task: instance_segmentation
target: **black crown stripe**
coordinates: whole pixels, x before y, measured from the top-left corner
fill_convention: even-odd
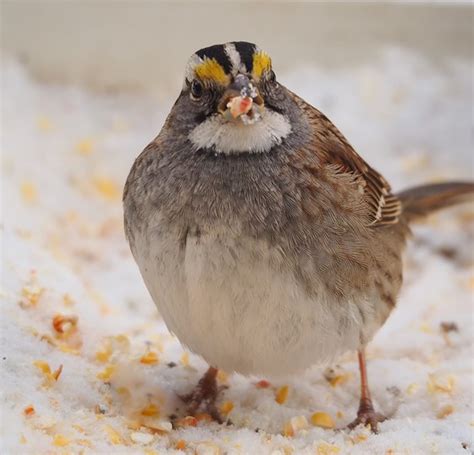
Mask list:
[[[242,41],[234,42],[233,43],[241,58],[241,61],[245,66],[248,73],[252,73],[253,63],[253,55],[256,49],[255,45],[251,43]]]
[[[200,58],[204,59],[206,57],[210,59],[214,59],[223,67],[226,74],[230,74],[232,66],[230,61],[224,49],[224,45],[220,44],[221,45],[215,45],[205,48],[198,50],[196,53]]]

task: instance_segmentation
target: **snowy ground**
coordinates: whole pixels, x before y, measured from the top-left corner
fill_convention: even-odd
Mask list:
[[[397,309],[370,346],[369,377],[376,406],[389,417],[375,437],[366,430],[337,431],[355,417],[358,398],[357,367],[353,353],[338,359],[335,376],[329,377],[324,367],[313,367],[305,375],[278,380],[219,375],[220,383],[230,385],[221,398],[222,411],[233,423],[222,427],[201,416],[197,421],[187,418],[175,393],[188,391],[207,368],[203,361],[182,349],[176,339],[169,335],[146,291],[128,249],[122,230],[121,194],[123,182],[136,154],[157,134],[173,99],[167,95],[166,102],[133,95],[96,95],[74,88],[40,85],[30,80],[21,68],[9,62],[2,67],[2,188],[3,192],[1,322],[1,452],[7,454],[125,453],[270,454],[452,454],[470,453],[473,449],[473,316],[474,262],[472,254],[474,223],[472,206],[461,207],[432,218],[419,229],[407,253],[406,283]],[[338,73],[324,73],[308,67],[280,79],[330,116],[368,161],[385,174],[396,190],[416,182],[454,178],[472,178],[472,115],[471,66],[454,61],[441,71],[406,53],[392,50],[371,66]],[[454,330],[444,333],[440,323],[455,323]]]

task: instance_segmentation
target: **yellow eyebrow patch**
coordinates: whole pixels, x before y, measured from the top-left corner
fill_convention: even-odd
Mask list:
[[[197,77],[201,79],[208,79],[223,85],[227,85],[230,81],[229,76],[225,72],[223,67],[214,59],[205,58],[203,62],[199,64],[195,67],[194,71]]]
[[[270,56],[266,53],[262,51],[256,51],[253,56],[253,62],[252,73],[253,77],[257,79],[261,77],[264,71],[271,69],[271,60]]]

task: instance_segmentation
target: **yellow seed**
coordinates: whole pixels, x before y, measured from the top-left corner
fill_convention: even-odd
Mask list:
[[[89,155],[93,152],[94,146],[94,142],[89,138],[85,138],[81,140],[76,144],[76,151],[80,154],[85,156]]]
[[[289,391],[289,387],[290,386],[286,385],[279,388],[276,393],[275,400],[277,403],[281,404],[285,403],[288,397]]]
[[[25,203],[31,204],[35,203],[37,200],[37,188],[35,184],[31,182],[26,182],[26,181],[22,183],[20,187],[21,195]]]
[[[97,361],[104,363],[108,362],[112,354],[112,348],[110,340],[106,340],[101,350],[96,352],[95,356]]]
[[[437,378],[433,375],[429,375],[427,386],[428,391],[433,394],[436,393],[447,393],[449,394],[453,392],[455,384],[455,378],[451,375],[444,378]]]
[[[81,352],[79,350],[71,347],[63,343],[57,343],[57,346],[61,351],[70,354],[77,355]]]
[[[141,414],[144,416],[155,416],[159,414],[159,408],[155,405],[152,403],[148,405],[141,411]]]
[[[323,428],[330,429],[335,427],[335,425],[334,421],[330,415],[326,413],[322,412],[315,412],[311,417],[311,422],[314,426],[318,426]]]
[[[58,434],[54,436],[53,441],[53,445],[60,447],[63,447],[69,444],[71,442],[67,438],[60,434]]]
[[[233,402],[231,401],[227,401],[223,403],[221,407],[221,413],[225,415],[227,415],[233,410],[234,406]]]
[[[317,455],[335,455],[340,453],[340,449],[338,446],[322,442],[317,447]]]
[[[106,427],[105,425],[105,430],[108,436],[109,441],[113,444],[115,445],[122,444],[122,438],[118,432],[112,427],[108,425]]]
[[[93,182],[96,189],[103,198],[110,201],[114,201],[120,199],[121,194],[118,185],[112,180],[106,177],[96,177]]]
[[[439,410],[436,416],[438,419],[442,419],[446,417],[454,412],[454,407],[451,405],[445,405]]]
[[[107,366],[102,370],[102,371],[97,374],[97,378],[102,380],[106,382],[107,381],[111,379],[116,370],[116,365],[111,364]]]
[[[368,435],[364,433],[360,433],[353,437],[351,437],[351,441],[355,444],[357,444],[364,441],[368,439]]]
[[[283,435],[286,437],[293,437],[295,433],[294,429],[291,423],[292,422],[286,422],[283,429]]]
[[[344,413],[341,411],[337,411],[336,416],[339,420],[340,419],[344,417]]]
[[[332,387],[337,387],[335,386],[341,385],[345,383],[350,379],[351,375],[350,373],[345,373],[347,374],[338,375],[333,377],[329,379],[329,383],[330,383]]]
[[[38,360],[33,362],[33,364],[41,371],[46,375],[51,374],[51,370],[49,364],[46,362],[41,360]]]
[[[184,450],[186,447],[186,442],[182,439],[181,439],[176,442],[175,447],[178,450]]]
[[[158,358],[157,354],[153,351],[149,351],[140,358],[140,363],[144,364],[151,365],[158,363]]]
[[[22,298],[20,302],[19,301],[20,306],[25,308],[32,307],[36,306],[38,302],[44,291],[44,288],[39,287],[35,286],[26,286],[22,288]]]

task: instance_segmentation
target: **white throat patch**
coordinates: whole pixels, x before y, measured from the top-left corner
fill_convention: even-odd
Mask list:
[[[210,117],[191,131],[189,138],[192,143],[197,149],[206,148],[212,148],[219,153],[229,154],[246,152],[255,153],[269,152],[275,145],[279,145],[291,132],[291,126],[287,118],[281,114],[273,111],[265,110],[257,122],[250,124],[245,124],[240,121],[227,121],[220,114],[216,114]]]

